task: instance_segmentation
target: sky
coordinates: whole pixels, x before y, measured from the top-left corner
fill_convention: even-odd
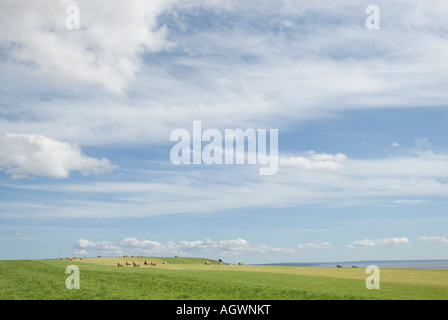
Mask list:
[[[220,259],[226,262],[264,263],[409,259],[448,259],[448,45],[447,2],[442,0],[378,1],[254,1],[94,1],[44,1],[0,0],[0,259],[31,259],[107,255],[187,256]],[[254,130],[259,143],[261,130],[267,132],[266,143],[251,151],[247,140],[245,162],[198,164],[174,163],[171,153],[180,140],[170,138],[177,128],[189,133],[192,147],[179,153],[192,160],[212,141],[203,138],[197,150],[192,141],[204,132],[213,132],[214,155],[224,156],[225,130]],[[279,161],[274,174],[262,175],[261,150]],[[278,131],[278,152],[275,158],[273,129]],[[194,123],[201,123],[200,134],[195,136]],[[258,156],[255,164],[247,162],[254,152]],[[373,3],[375,10],[365,10]]]

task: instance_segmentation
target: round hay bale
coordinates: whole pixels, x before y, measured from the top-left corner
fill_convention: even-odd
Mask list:
[[[123,267],[124,266],[122,262],[118,262],[117,265],[119,267]]]
[[[156,262],[151,262],[151,266],[156,266]]]
[[[211,262],[207,261],[206,260],[205,265],[210,265],[210,263]]]
[[[243,262],[238,262],[238,265],[243,265]]]
[[[219,261],[219,265],[222,265],[224,263],[220,262]]]
[[[166,264],[165,260],[164,262],[163,260],[162,264]]]
[[[134,267],[140,267],[140,263],[136,261],[133,262]]]
[[[128,257],[128,255],[123,255],[123,257]]]
[[[78,259],[82,260],[85,258],[81,257]]]
[[[59,260],[63,260],[62,256],[61,258],[60,256]]]
[[[146,265],[150,264],[150,262],[145,260],[144,263],[144,265]]]
[[[132,263],[130,261],[126,261],[126,265],[132,265]]]

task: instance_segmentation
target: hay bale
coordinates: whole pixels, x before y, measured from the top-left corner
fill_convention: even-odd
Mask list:
[[[82,260],[85,258],[81,257],[78,259]]]
[[[148,265],[149,263],[149,261],[145,260],[144,263],[144,265]]]
[[[136,261],[133,262],[134,267],[140,267],[140,263]]]
[[[126,265],[132,265],[132,263],[130,261],[126,261]]]
[[[162,264],[166,264],[165,260],[164,262],[163,260]]]
[[[72,261],[74,259],[70,257],[69,260],[70,261]]]
[[[222,265],[224,263],[220,262],[219,261],[219,265]]]
[[[206,260],[205,265],[210,265],[210,263],[211,262],[207,261]]]
[[[243,262],[238,262],[238,265],[243,265]]]
[[[96,256],[99,258],[101,258],[101,255]]]
[[[118,262],[117,265],[119,267],[123,267],[124,266],[122,262]]]
[[[63,257],[60,257],[59,260],[63,260]]]
[[[151,262],[151,266],[156,266],[156,262]]]
[[[128,257],[128,255],[123,255],[123,257]]]

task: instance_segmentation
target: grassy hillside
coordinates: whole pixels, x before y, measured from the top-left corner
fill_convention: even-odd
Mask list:
[[[217,261],[195,258],[122,258],[104,257],[70,261],[64,260],[32,260],[0,261],[0,299],[153,299],[167,299],[171,300],[200,299],[224,300],[239,299],[245,300],[256,299],[264,300],[285,299],[414,299],[448,299],[448,270],[386,269],[381,269],[381,290],[366,290],[365,281],[368,276],[363,268],[332,268],[310,267],[218,265]],[[66,278],[70,275],[65,273],[65,268],[69,265],[77,265],[80,270],[80,289],[68,290],[65,286]],[[142,262],[140,269],[130,266],[116,267],[118,261],[138,261]],[[156,261],[158,266],[143,266],[144,260]],[[204,261],[210,261],[211,265],[205,265]]]

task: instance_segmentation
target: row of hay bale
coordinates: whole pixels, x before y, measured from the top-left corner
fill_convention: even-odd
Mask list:
[[[205,261],[205,265],[210,265],[210,262],[209,261]],[[223,262],[219,262],[218,265],[223,265]],[[238,265],[243,265],[243,262],[239,262]]]
[[[73,257],[66,257],[65,259],[70,261],[77,259],[82,260],[85,258],[83,257],[79,257],[75,256]],[[59,260],[64,260],[64,259],[63,257],[60,257]]]
[[[143,256],[142,255],[138,255],[138,256],[135,257],[137,258],[143,258]],[[123,255],[123,257],[126,257],[124,258],[128,257],[128,255]],[[130,256],[132,258],[135,256],[133,255]]]
[[[134,265],[132,266],[136,267],[140,267],[140,262],[136,261],[134,261],[131,263],[130,261],[126,261],[126,266]],[[144,265],[156,266],[157,264],[156,262],[152,261],[144,261]],[[124,266],[123,262],[118,262],[117,265],[118,267],[122,267]],[[166,264],[165,260],[164,262],[163,260],[162,264]]]

